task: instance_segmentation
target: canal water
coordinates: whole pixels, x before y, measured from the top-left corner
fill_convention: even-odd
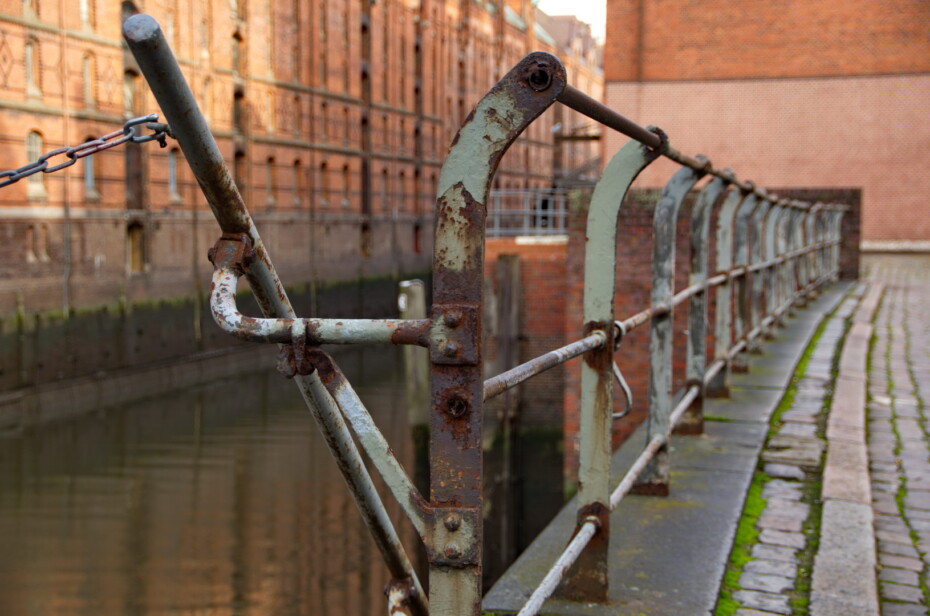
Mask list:
[[[0,615],[170,615],[323,614],[382,615],[387,612],[383,589],[389,577],[323,442],[295,387],[271,369],[265,354],[254,371],[178,392],[173,392],[0,439]],[[418,431],[409,422],[402,353],[393,347],[339,352],[337,359],[407,470],[415,473]],[[510,449],[527,460],[510,487],[518,493],[508,499],[531,513],[528,523],[520,525],[507,552],[515,555],[561,504],[561,459],[556,436],[547,435]],[[392,498],[384,498],[410,554],[419,555],[418,542]],[[505,567],[492,540],[487,582]],[[488,457],[489,475],[500,465],[493,452]],[[486,533],[499,537],[493,525]]]

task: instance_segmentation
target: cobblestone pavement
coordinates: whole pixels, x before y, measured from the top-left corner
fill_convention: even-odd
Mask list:
[[[878,556],[881,608],[882,616],[922,616],[928,613],[930,570],[930,424],[928,420],[930,397],[930,256],[870,255],[863,260],[864,279],[885,284],[885,293],[874,320],[874,336],[869,357],[868,380],[868,444],[874,519]]]

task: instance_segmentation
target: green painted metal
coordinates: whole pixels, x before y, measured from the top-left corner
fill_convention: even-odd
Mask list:
[[[703,432],[703,415],[704,377],[706,369],[707,302],[708,294],[706,289],[691,297],[688,308],[689,322],[687,334],[688,343],[686,377],[689,383],[699,384],[699,396],[682,418],[675,430],[683,433],[698,434]],[[692,209],[691,216],[691,251],[689,285],[704,285],[708,279],[709,239],[710,222],[713,209],[726,189],[728,183],[720,178],[714,178],[699,194]]]
[[[606,574],[609,531],[609,475],[611,447],[614,320],[613,305],[616,271],[616,242],[617,222],[622,202],[630,186],[639,173],[658,157],[659,152],[630,140],[610,160],[593,192],[587,216],[584,281],[584,328],[586,336],[600,330],[608,342],[599,349],[588,352],[584,357],[581,378],[578,516],[580,526],[588,515],[598,516],[601,526],[597,535],[582,553],[575,567],[571,569],[563,587],[566,595],[580,600],[603,601],[607,594]]]
[[[705,171],[683,167],[676,172],[664,187],[654,212],[653,225],[652,305],[670,305],[674,294],[675,262],[675,245],[678,213],[685,197],[698,180],[705,176]],[[672,428],[670,421],[672,410],[672,353],[673,347],[672,330],[673,309],[652,318],[650,328],[650,366],[648,392],[648,420],[647,442],[659,436],[665,438]],[[667,495],[669,487],[669,466],[667,444],[663,444],[638,478],[636,492]]]

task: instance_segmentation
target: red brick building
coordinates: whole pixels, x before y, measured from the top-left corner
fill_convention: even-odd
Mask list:
[[[488,88],[527,53],[538,48],[562,56],[574,84],[599,97],[603,82],[589,34],[561,20],[543,20],[529,0],[382,0],[376,3],[347,0],[245,0],[104,2],[100,0],[0,0],[0,169],[16,168],[53,148],[75,144],[120,128],[126,119],[158,110],[120,36],[121,21],[138,10],[152,14],[162,25],[286,284],[307,284],[417,272],[429,268],[435,183],[447,146],[464,117]],[[0,316],[18,307],[26,312],[203,293],[210,270],[204,256],[218,231],[174,142],[167,147],[126,146],[97,154],[61,172],[35,176],[0,190]],[[558,131],[573,132],[576,121],[550,113],[533,124],[502,161],[496,186],[521,189],[551,187],[553,175],[592,159],[590,143],[555,140]]]
[[[930,209],[925,205],[930,178],[926,171],[930,158],[930,120],[925,112],[930,95],[930,3],[883,0],[790,0],[774,3],[734,0],[695,3],[684,0],[607,0],[607,39],[605,47],[606,104],[640,123],[662,126],[677,149],[690,154],[703,153],[721,165],[733,166],[738,175],[768,187],[839,187],[863,189],[863,247],[930,248]],[[641,176],[640,186],[659,186],[669,174],[670,164],[656,164]],[[612,155],[626,139],[618,134],[607,134],[606,151]]]

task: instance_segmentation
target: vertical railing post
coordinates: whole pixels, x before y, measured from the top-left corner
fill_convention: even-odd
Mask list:
[[[749,264],[754,266],[764,262],[764,250],[765,224],[768,219],[768,213],[773,204],[771,200],[767,198],[760,200],[751,218],[751,228],[750,257]],[[751,285],[749,289],[750,329],[754,330],[762,323],[764,310],[762,305],[764,282],[767,273],[760,270],[753,273],[750,279]],[[748,349],[755,353],[761,353],[762,336],[760,336],[748,342]]]
[[[764,261],[770,261],[776,258],[778,254],[778,234],[780,219],[783,213],[782,201],[774,203],[768,213],[768,217],[765,224]],[[778,264],[772,264],[763,272],[765,283],[764,297],[765,307],[765,317],[773,315],[778,306],[777,296],[778,276]],[[778,324],[778,320],[774,319],[766,335],[771,337]]]
[[[609,482],[611,455],[613,359],[616,326],[613,311],[616,275],[617,230],[620,208],[629,186],[640,172],[660,155],[660,151],[651,149],[631,139],[618,151],[607,165],[592,195],[587,217],[584,280],[584,335],[601,332],[605,340],[604,346],[584,354],[581,368],[580,433],[576,534],[587,521],[595,521],[598,530],[565,576],[557,591],[560,597],[578,601],[606,602],[608,594],[608,552],[610,532],[610,503]]]
[[[648,418],[647,443],[657,436],[665,437],[671,428],[670,423],[672,400],[673,308],[671,304],[674,290],[676,229],[678,212],[687,193],[706,172],[683,167],[674,174],[664,188],[655,209],[653,225],[652,306],[666,306],[668,310],[652,318],[650,325],[650,345],[648,397]],[[641,494],[669,495],[669,470],[668,447],[666,442],[639,476],[634,491]]]
[[[734,239],[734,246],[735,266],[748,266],[750,262],[750,253],[749,240],[752,216],[757,206],[759,200],[755,193],[750,193],[743,201],[736,215]],[[743,340],[747,335],[751,318],[750,314],[751,290],[751,275],[745,270],[735,283],[736,307],[733,317],[734,335],[737,340]],[[732,359],[731,370],[743,373],[747,368],[745,349]]]
[[[431,366],[430,457],[430,506],[432,513],[424,540],[429,561],[431,609],[433,616],[478,616],[481,608],[482,573],[483,469],[482,463],[483,391],[482,356],[481,349],[486,205],[493,176],[503,154],[521,132],[553,102],[565,86],[564,68],[556,58],[541,51],[528,55],[482,98],[458,132],[445,160],[438,183],[433,272],[433,293],[429,346]]]
[[[840,260],[841,253],[842,227],[842,221],[846,211],[838,209],[833,212],[833,217],[830,238],[834,243],[831,247],[831,270],[835,280],[839,280],[841,263]]]
[[[706,367],[707,301],[708,291],[706,288],[691,297],[689,304],[687,337],[688,345],[686,371],[687,385],[696,385],[700,388],[698,397],[683,415],[676,428],[677,432],[685,434],[703,434],[704,422],[703,416],[704,378]],[[728,184],[720,178],[714,178],[700,193],[692,209],[691,218],[691,270],[689,280],[689,286],[705,284],[708,277],[709,239],[709,229],[712,210]]]
[[[726,359],[732,342],[732,310],[733,280],[729,279],[716,288],[715,322],[714,333],[715,341],[714,356],[718,359],[725,359],[725,365],[707,385],[705,395],[709,397],[725,397],[729,395],[729,377],[732,363]],[[735,224],[735,215],[746,196],[744,192],[732,187],[726,194],[717,220],[716,237],[716,268],[719,273],[730,273],[733,267],[733,240]]]

